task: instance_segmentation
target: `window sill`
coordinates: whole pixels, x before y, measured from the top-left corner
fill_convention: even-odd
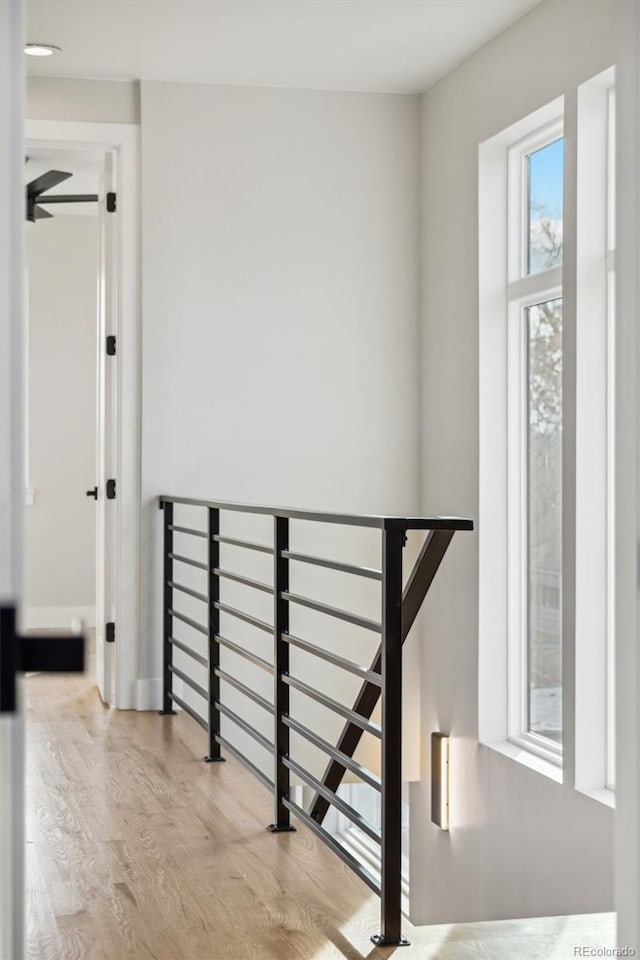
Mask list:
[[[563,781],[563,771],[561,766],[511,741],[498,741],[500,742],[487,743],[483,745],[517,762],[561,784]]]
[[[593,789],[583,789],[576,786],[576,791],[614,810],[616,807],[616,796],[615,791],[605,787]]]

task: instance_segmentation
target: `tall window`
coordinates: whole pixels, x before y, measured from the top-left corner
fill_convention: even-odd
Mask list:
[[[566,206],[568,256],[563,267],[565,141],[563,136],[564,98],[558,98],[479,145],[479,740],[561,783],[564,778],[563,745],[572,758],[573,787],[612,806],[615,777],[614,470],[615,456],[615,71],[613,67],[579,86],[568,107],[576,134],[566,169],[572,171],[572,203]],[[563,301],[563,270],[575,285],[575,299]],[[564,728],[563,717],[574,716],[570,730]]]
[[[508,154],[508,244],[509,265],[507,293],[508,393],[508,600],[509,738],[560,763],[562,746],[562,509],[563,347],[562,314],[563,190],[564,145],[561,119],[533,132],[511,147]]]

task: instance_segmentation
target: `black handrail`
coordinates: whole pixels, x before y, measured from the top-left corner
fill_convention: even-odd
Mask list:
[[[435,516],[431,517],[407,517],[372,515],[356,515],[327,512],[320,512],[297,508],[287,508],[222,501],[215,501],[160,495],[159,504],[161,508],[166,504],[178,504],[211,508],[227,511],[325,523],[377,528],[387,530],[440,530],[469,531],[473,530],[473,521],[468,518]]]
[[[473,530],[473,521],[457,517],[409,517],[353,515],[178,497],[160,496],[159,504],[164,513],[163,714],[171,714],[176,703],[208,732],[208,761],[222,761],[221,748],[240,761],[274,796],[274,823],[268,828],[273,832],[292,831],[290,813],[305,824],[381,897],[381,933],[371,938],[379,946],[406,944],[401,934],[402,646],[455,532]],[[289,571],[291,563],[311,564],[382,582],[381,621],[374,621],[290,592]],[[289,520],[347,525],[380,529],[382,544],[380,570],[290,551],[289,547]],[[289,617],[292,604],[302,605],[326,616],[328,626],[335,617],[381,635],[379,651],[369,669],[289,633]],[[289,654],[291,645],[357,676],[364,682],[352,709],[289,673]],[[381,882],[321,824],[330,806],[338,810],[381,845]],[[335,746],[290,715],[290,690],[295,689],[347,721]],[[381,793],[382,813],[380,833],[336,793],[347,769]],[[273,517],[273,546],[220,535],[220,514],[223,510]],[[221,578],[274,596],[273,625],[220,600]],[[221,546],[241,547],[273,556],[273,583],[258,581],[221,563]],[[273,699],[268,700],[220,665],[221,646],[273,674]],[[273,637],[272,662],[220,634],[220,614],[241,620]],[[225,700],[222,687],[226,683],[274,716],[273,741],[265,736]],[[272,780],[233,743],[220,733],[221,714],[273,758],[274,775]],[[298,734],[326,754],[330,761],[321,780],[314,776],[290,756],[290,732]],[[364,731],[381,739],[381,774],[380,778],[352,758]],[[428,530],[423,547],[403,592],[402,559],[407,530]],[[207,594],[174,581],[174,564],[186,564],[208,573]],[[207,563],[174,552],[174,534],[207,539]],[[172,663],[174,646],[208,669],[207,690]],[[174,506],[204,507],[208,517],[208,531],[174,524]],[[206,603],[206,626],[174,608],[174,590]],[[186,641],[172,636],[176,621],[207,636],[207,656],[191,649]],[[289,797],[291,772],[315,792],[309,811],[302,808]],[[205,702],[207,718],[173,691],[174,675]],[[382,696],[381,725],[371,722],[371,716]]]

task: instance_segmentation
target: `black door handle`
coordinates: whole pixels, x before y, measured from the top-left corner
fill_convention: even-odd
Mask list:
[[[98,488],[96,485],[93,489],[89,490],[86,491],[86,496],[94,498],[96,501],[98,498]]]

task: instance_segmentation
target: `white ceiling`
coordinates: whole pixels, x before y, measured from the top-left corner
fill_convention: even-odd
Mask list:
[[[29,75],[123,79],[144,79],[407,93],[422,91],[532,8],[540,0],[81,0],[28,0],[28,41],[57,44],[64,52],[48,58],[27,58]]]

